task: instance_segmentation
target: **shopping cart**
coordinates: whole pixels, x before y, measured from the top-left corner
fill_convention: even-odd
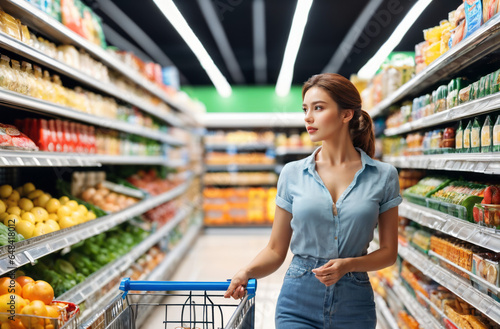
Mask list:
[[[155,325],[155,328],[204,329],[254,329],[256,279],[249,280],[246,288],[247,294],[239,302],[225,299],[220,291],[226,291],[229,286],[230,282],[180,282],[158,281],[132,281],[127,277],[120,283],[120,289],[123,293],[118,296],[107,306],[102,315],[103,324],[100,328],[113,329],[136,329],[136,320],[141,313],[151,311],[147,308],[156,308],[160,307],[164,309],[164,317],[163,326]],[[161,298],[161,302],[151,302],[152,297]]]

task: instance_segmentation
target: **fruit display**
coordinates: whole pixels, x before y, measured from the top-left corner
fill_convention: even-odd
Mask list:
[[[27,183],[15,189],[9,185],[4,185],[0,186],[0,218],[7,227],[14,226],[16,231],[26,239],[46,234],[80,224],[96,218],[96,214],[92,211],[90,211],[83,205],[64,196],[58,199],[53,197],[42,190],[38,189],[31,183]]]
[[[149,170],[140,170],[135,174],[127,178],[127,182],[138,188],[143,190],[154,196],[164,193],[172,189],[180,184],[181,180],[177,178],[171,179],[164,179],[160,177],[158,171],[151,169]]]
[[[401,310],[398,314],[397,323],[399,328],[406,329],[419,329],[421,328],[418,323],[413,316],[409,315],[406,311]]]
[[[178,210],[180,205],[176,200],[174,200],[165,203],[150,210],[143,214],[141,218],[148,222],[156,223],[157,227],[162,226],[174,217]]]
[[[54,300],[54,289],[48,282],[41,280],[35,280],[28,276],[24,275],[20,275],[15,278],[7,277],[0,278],[0,323],[2,328],[28,329],[35,328],[55,329],[61,327],[78,315],[79,311],[78,307],[71,303],[58,301]],[[14,314],[10,313],[12,309],[11,305],[14,305]],[[11,290],[16,290],[13,294]]]
[[[417,197],[425,197],[429,196],[434,192],[447,185],[451,182],[451,180],[443,177],[434,177],[430,176],[422,179],[415,185],[410,187],[405,190],[403,195],[407,198],[412,202],[418,203],[421,199]],[[412,197],[416,197],[416,199],[412,201]],[[425,203],[421,205],[425,205]]]
[[[220,130],[215,131],[209,131],[204,137],[206,145],[234,145],[257,144],[273,144],[274,142],[275,134],[271,131],[260,132],[250,131],[246,131],[240,130],[227,132]]]
[[[71,251],[65,255],[51,254],[44,257],[37,261],[36,265],[27,265],[22,268],[24,272],[29,274],[38,279],[45,280],[51,284],[54,289],[56,297],[60,295],[82,282],[90,275],[98,270],[105,265],[128,253],[133,247],[143,241],[150,233],[129,223],[124,223],[105,232],[82,241],[71,247]]]
[[[203,192],[204,200],[205,224],[210,225],[223,225],[242,224],[259,225],[272,223],[274,219],[276,188],[205,188]]]
[[[208,152],[205,157],[205,163],[208,165],[225,165],[238,164],[242,165],[251,164],[274,164],[275,162],[274,157],[269,156],[265,153],[241,153],[233,154],[222,152]]]
[[[484,192],[484,197],[480,204],[475,204],[473,211],[473,216],[474,222],[479,223],[486,226],[494,228],[500,228],[500,188],[497,186],[488,186]]]

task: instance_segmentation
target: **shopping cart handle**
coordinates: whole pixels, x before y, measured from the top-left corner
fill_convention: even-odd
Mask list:
[[[186,281],[131,281],[130,278],[123,278],[120,284],[120,290],[124,292],[124,296],[130,291],[175,291],[184,290],[207,291],[224,291],[228,289],[230,282],[208,282]],[[257,281],[254,279],[249,279],[246,289],[250,299],[255,296],[257,285]]]

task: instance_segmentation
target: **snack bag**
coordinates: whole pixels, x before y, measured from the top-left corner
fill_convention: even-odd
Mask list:
[[[483,14],[482,7],[482,0],[464,0],[465,19],[466,23],[465,26],[465,30],[464,39],[466,38],[476,31],[482,24],[482,17],[483,19],[482,12]]]
[[[490,19],[497,13],[498,7],[498,0],[483,0],[483,23],[487,22]]]
[[[11,148],[19,150],[29,150],[34,151],[38,150],[38,149],[34,142],[24,134],[18,130],[15,126],[11,125],[3,124],[0,123],[0,148]]]

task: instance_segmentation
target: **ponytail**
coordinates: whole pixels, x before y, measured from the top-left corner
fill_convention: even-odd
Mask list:
[[[359,92],[349,80],[339,74],[329,73],[325,73],[312,76],[304,85],[302,91],[302,98],[304,98],[306,92],[313,87],[322,87],[338,105],[340,110],[345,110],[349,109],[354,110],[354,115],[349,124],[349,130],[353,146],[361,149],[369,156],[373,158],[375,151],[375,137],[373,127],[373,122],[369,114],[361,108],[361,98]]]

